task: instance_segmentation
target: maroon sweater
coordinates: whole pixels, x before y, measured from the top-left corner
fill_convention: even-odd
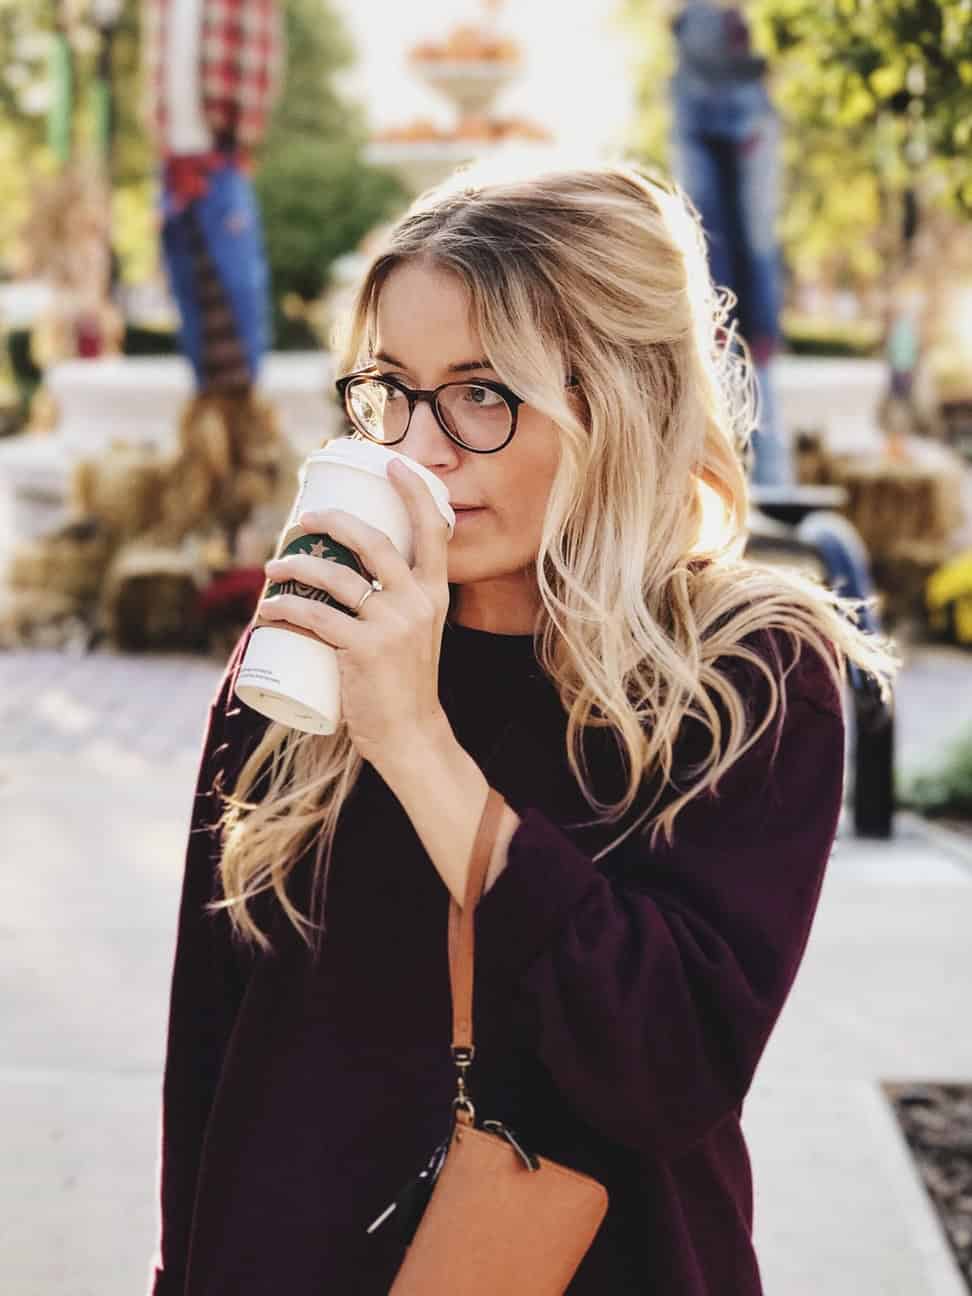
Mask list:
[[[757,1296],[762,1287],[751,1240],[753,1197],[749,1162],[740,1124],[741,1104],[802,957],[836,829],[842,787],[843,735],[840,701],[819,659],[806,650],[788,678],[786,719],[734,764],[714,796],[698,798],[678,817],[673,845],[652,847],[637,833],[595,865],[591,856],[618,830],[573,826],[591,816],[565,761],[563,708],[536,663],[531,639],[446,626],[439,692],[458,739],[522,818],[504,871],[476,911],[476,1055],[469,1085],[480,1117],[505,1120],[531,1150],[595,1176],[611,1194],[608,1216],[568,1290],[574,1296]],[[187,856],[174,969],[165,1077],[161,1174],[162,1228],[153,1296],[385,1296],[401,1259],[402,1243],[390,1224],[369,1237],[365,1229],[419,1169],[447,1131],[454,1086],[446,932],[449,895],[400,805],[370,765],[342,811],[331,870],[324,951],[316,966],[269,900],[261,912],[272,925],[275,953],[255,956],[232,941],[225,914],[205,915],[203,906],[216,892],[213,777],[220,768],[231,778],[267,723],[231,694],[244,639],[233,655],[209,718]],[[616,797],[622,776],[617,748],[604,730],[591,732],[587,756],[597,795]],[[767,705],[759,673],[735,663],[732,673],[755,716]],[[688,720],[677,745],[676,777],[702,751],[701,731]],[[294,899],[306,905],[310,854],[295,868]]]

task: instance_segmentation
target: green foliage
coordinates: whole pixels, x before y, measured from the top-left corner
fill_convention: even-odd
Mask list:
[[[337,257],[354,247],[368,230],[402,204],[403,194],[394,178],[364,163],[366,127],[362,112],[337,95],[335,79],[352,62],[352,49],[327,0],[287,0],[288,71],[285,90],[261,154],[256,181],[262,212],[275,301],[275,332],[278,345],[307,345],[310,340],[306,327],[288,319],[280,305],[292,294],[308,301],[318,296],[327,281],[329,268]]]
[[[831,152],[845,151],[880,171],[891,187],[907,183],[911,167],[926,167],[938,175],[959,202],[972,181],[972,9],[966,0],[752,0],[751,9],[757,34],[776,67],[776,80],[782,105],[817,148],[820,132],[833,132]]]
[[[6,128],[14,124],[19,127],[25,146],[39,147],[43,141],[46,129],[41,96],[48,71],[49,37],[53,29],[52,5],[41,0],[0,0],[0,120]]]
[[[666,170],[670,163],[669,137],[671,126],[671,117],[666,87],[674,68],[674,43],[672,39],[665,5],[649,0],[621,0],[618,20],[632,38],[632,57],[631,70],[634,82],[634,117],[628,143],[630,150],[640,161]]]
[[[141,0],[137,3],[127,3],[115,34],[112,49],[113,76],[116,88],[114,96],[115,132],[112,161],[112,172],[116,190],[130,190],[144,194],[147,180],[152,178],[156,161],[153,148],[144,126],[143,115],[145,97],[142,91],[141,42]]]
[[[832,321],[802,317],[791,312],[784,312],[783,331],[787,351],[796,355],[806,355],[863,358],[879,354],[883,338],[882,329],[872,323],[856,321]]]
[[[50,42],[56,5],[50,0],[0,0],[0,121],[4,135],[16,137],[21,155],[34,164],[45,154],[45,110],[50,98],[49,71]],[[141,96],[139,92],[141,4],[125,4],[113,34],[112,55],[116,93],[114,103],[116,135],[112,165],[115,181],[123,186],[143,178],[151,165],[150,147],[140,124]],[[78,21],[72,29],[72,62],[74,70],[74,153],[90,152],[94,142],[97,108],[95,97],[95,69],[100,40],[96,30]]]
[[[179,353],[179,341],[177,332],[132,325],[126,325],[122,346],[123,354],[133,356],[155,356],[174,355]]]
[[[972,4],[967,0],[748,0],[745,6],[757,47],[770,58],[772,96],[786,127],[784,139],[785,191],[780,233],[788,263],[798,277],[811,277],[823,271],[851,282],[875,279],[900,244],[898,194],[917,179],[924,193],[972,210]],[[621,0],[622,12],[641,54],[637,69],[638,121],[631,143],[640,154],[651,156],[666,118],[666,59],[670,58],[669,17],[679,6],[654,0]]]
[[[790,180],[782,234],[797,273],[835,262],[852,278],[874,279],[900,247],[900,192],[917,184],[924,198],[953,203],[972,212],[972,76],[972,7],[963,0],[752,0],[750,8],[757,40],[771,59],[774,98],[788,126],[787,162]]]
[[[275,302],[277,342],[310,341],[305,329],[299,339],[278,303],[292,293],[309,300],[320,293],[334,258],[352,249],[367,231],[401,204],[404,196],[394,178],[363,163],[367,127],[362,110],[338,93],[338,78],[353,61],[353,49],[330,0],[282,0],[287,28],[287,69],[285,87],[258,162],[256,183],[261,203]],[[47,52],[53,17],[52,0],[0,0],[0,262],[11,257],[16,234],[26,217],[30,177],[50,168],[52,161],[46,150],[42,96],[47,76]],[[126,279],[136,281],[151,274],[158,257],[154,210],[156,157],[141,116],[140,4],[129,0],[114,36],[112,50],[115,91],[115,136],[112,162],[114,239]],[[76,95],[75,152],[90,155],[96,127],[92,87],[98,43],[95,32],[80,30],[74,41]]]
[[[10,258],[28,209],[29,178],[32,167],[43,165],[46,128],[42,96],[45,89],[49,35],[51,30],[50,7],[39,0],[0,0],[0,267]]]
[[[972,732],[954,744],[937,771],[916,776],[910,780],[900,799],[902,805],[930,816],[948,816],[972,818]]]

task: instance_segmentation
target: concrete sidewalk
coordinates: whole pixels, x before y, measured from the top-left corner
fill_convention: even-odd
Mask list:
[[[879,1084],[889,1080],[972,1080],[972,1033],[968,1029],[972,968],[972,850],[962,845],[947,851],[917,823],[899,815],[898,834],[893,842],[864,842],[842,835],[835,848],[811,940],[794,989],[762,1061],[744,1116],[756,1183],[756,1238],[769,1296],[967,1296],[945,1239]]]
[[[157,1128],[169,974],[195,757],[190,741],[160,760],[147,751],[128,759],[109,743],[80,753],[0,749],[0,803],[5,865],[0,875],[0,927],[6,972],[0,986],[4,1044],[0,1073],[0,1288],[11,1296],[135,1296],[143,1290],[155,1237]],[[959,1296],[961,1289],[936,1222],[877,1085],[882,1079],[972,1079],[972,1038],[967,1028],[972,971],[972,865],[906,824],[895,842],[868,845],[843,836],[834,855],[814,932],[795,991],[763,1061],[746,1113],[757,1188],[757,1238],[769,1296]],[[200,697],[211,681],[198,676]]]
[[[192,758],[147,769],[137,760],[100,770],[66,756],[0,759],[0,813],[5,863],[0,875],[0,926],[5,970],[0,982],[0,1013],[4,1041],[0,1066],[0,1287],[5,1296],[135,1296],[144,1291],[156,1227],[155,1183],[160,1091],[169,975],[195,762]]]

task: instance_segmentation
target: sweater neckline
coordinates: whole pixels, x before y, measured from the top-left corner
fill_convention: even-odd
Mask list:
[[[502,680],[506,689],[516,687],[513,681],[525,682],[544,675],[537,659],[534,636],[530,634],[500,634],[447,621],[443,629],[442,646],[442,665],[448,677],[475,678],[481,681],[475,691],[486,697],[491,696],[497,681]]]
[[[444,630],[444,638],[451,638],[455,641],[485,647],[492,645],[524,648],[528,646],[533,647],[534,637],[533,633],[519,634],[500,633],[467,626],[447,620]]]

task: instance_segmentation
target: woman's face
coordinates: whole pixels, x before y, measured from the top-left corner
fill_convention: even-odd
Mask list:
[[[545,506],[559,458],[560,440],[556,423],[527,405],[520,406],[515,435],[506,447],[494,454],[477,454],[454,443],[439,426],[428,403],[417,403],[405,439],[394,448],[435,473],[448,488],[458,518],[448,552],[448,578],[451,585],[481,585],[474,603],[492,602],[509,606],[511,596],[535,586],[532,567],[539,545]],[[410,387],[429,390],[445,382],[499,377],[486,361],[478,333],[471,322],[467,289],[456,276],[427,263],[407,262],[392,271],[379,292],[375,360],[381,373],[399,377]],[[459,601],[468,600],[473,591],[463,590]]]

